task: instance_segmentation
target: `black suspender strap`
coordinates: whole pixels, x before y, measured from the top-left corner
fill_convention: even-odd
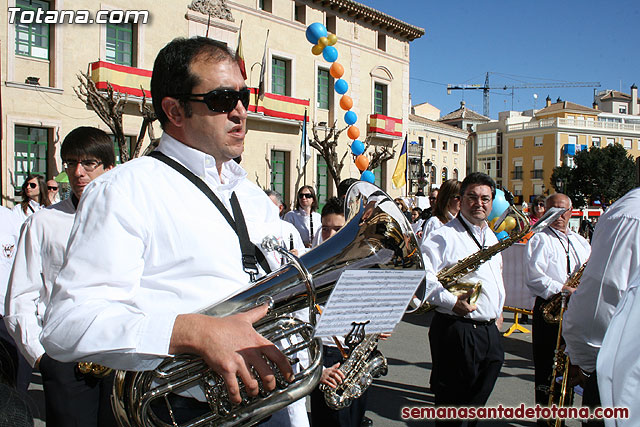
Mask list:
[[[258,272],[257,263],[261,265],[265,272],[269,273],[271,270],[263,254],[249,239],[246,223],[235,192],[232,193],[231,199],[231,203],[234,219],[224,205],[207,184],[181,164],[162,153],[158,151],[153,151],[147,155],[163,162],[177,171],[190,181],[207,196],[210,200],[217,208],[237,235],[238,237],[242,254],[243,270],[250,275],[253,282]]]
[[[314,238],[313,220],[313,212],[310,212],[310,216],[309,214],[310,220],[310,243],[312,243]]]

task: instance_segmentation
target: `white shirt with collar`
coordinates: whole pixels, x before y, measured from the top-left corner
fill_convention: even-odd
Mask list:
[[[5,312],[4,307],[4,303],[8,282],[16,251],[19,233],[21,224],[17,216],[6,207],[0,206],[0,316],[3,316]]]
[[[443,269],[454,265],[459,261],[478,251],[479,247],[465,229],[460,221],[465,221],[479,243],[486,248],[498,242],[496,236],[486,224],[481,228],[470,223],[460,214],[453,220],[427,235],[421,244],[421,249],[425,263],[427,288],[426,293],[426,301],[437,306],[436,310],[444,314],[455,315],[452,310],[458,298],[443,287],[437,280],[437,273]],[[478,309],[464,316],[473,320],[484,321],[499,318],[502,312],[505,298],[505,293],[502,275],[502,259],[500,254],[496,254],[473,272],[464,277],[462,281],[474,283],[480,281],[482,286],[480,295],[476,303]]]
[[[321,232],[321,215],[317,212],[312,212],[311,215],[307,214],[303,209],[296,209],[296,210],[287,212],[284,217],[284,220],[293,224],[298,231],[305,245],[312,243],[313,239],[311,236],[311,231],[313,231],[313,237],[314,237]],[[313,230],[311,230],[311,222],[313,222]]]
[[[84,190],[69,241],[66,261],[54,285],[41,339],[48,354],[59,361],[88,360],[118,369],[135,370],[152,370],[167,356],[175,318],[180,314],[198,312],[250,286],[250,277],[243,270],[238,237],[216,207],[195,185],[169,166],[151,157],[142,157],[128,162],[92,181]],[[231,213],[230,199],[232,192],[236,193],[245,218],[251,241],[258,246],[269,231],[278,229],[278,209],[259,187],[249,181],[244,170],[233,161],[224,162],[219,176],[214,157],[180,143],[164,133],[157,149],[181,163],[196,175],[202,178]]]
[[[570,272],[572,273],[578,270],[583,263],[588,260],[591,250],[588,242],[583,237],[569,229],[566,234],[560,231],[548,227],[532,237],[527,244],[524,257],[525,281],[530,291],[536,296],[547,299],[560,292],[569,275],[567,271],[567,249],[570,262]]]
[[[640,188],[636,188],[614,203],[599,219],[591,240],[592,250],[590,260],[583,273],[580,284],[569,300],[568,307],[563,318],[563,334],[566,344],[566,353],[570,355],[572,363],[589,372],[593,372],[596,367],[596,360],[603,338],[616,307],[628,285],[639,277],[640,271],[640,199]]]
[[[444,225],[440,219],[436,216],[433,216],[428,219],[424,225],[423,232],[423,241],[428,234]],[[448,222],[455,218],[450,212],[447,213]]]
[[[61,202],[39,211],[29,217],[22,226],[14,263],[4,304],[6,313],[5,322],[10,333],[27,361],[33,366],[37,360],[45,351],[40,341],[44,314],[49,301],[53,284],[63,264],[65,251],[75,215],[75,209],[71,197]]]
[[[27,211],[26,215],[23,209],[22,210],[22,205],[19,203],[12,208],[12,212],[17,216],[18,220],[21,224],[30,216],[34,213],[45,207],[36,202],[32,199],[30,199],[27,207]]]

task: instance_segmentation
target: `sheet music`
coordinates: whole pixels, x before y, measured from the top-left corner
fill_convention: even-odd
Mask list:
[[[425,273],[421,270],[348,270],[342,274],[329,298],[314,332],[314,337],[344,336],[352,329],[352,322],[369,322],[366,326],[365,333],[373,333],[392,332],[396,325],[402,318],[409,303]]]

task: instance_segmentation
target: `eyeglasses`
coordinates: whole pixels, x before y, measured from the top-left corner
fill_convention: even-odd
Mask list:
[[[545,207],[545,204],[543,203],[537,203],[536,206],[539,207]]]
[[[55,191],[59,190],[58,189],[58,187],[56,186],[47,186],[48,190]]]
[[[228,113],[232,111],[236,108],[238,101],[240,101],[246,110],[249,105],[250,95],[250,91],[247,87],[238,91],[229,89],[216,89],[204,94],[197,94],[177,95],[177,97],[186,97],[189,101],[205,103],[211,112]],[[194,99],[194,97],[201,97],[204,99]]]
[[[434,197],[430,196],[429,198],[430,202],[432,200],[436,200],[436,197]]]
[[[313,198],[313,195],[309,193],[301,193],[297,196],[300,198]]]
[[[28,185],[28,187],[32,189],[36,189],[38,187],[37,183],[29,182]]]
[[[473,203],[479,203],[483,205],[486,205],[490,203],[492,199],[490,196],[485,196],[469,195],[465,195],[464,198]]]
[[[63,167],[66,169],[75,170],[78,164],[82,165],[83,169],[88,172],[94,171],[99,165],[103,164],[103,161],[93,160],[83,160],[81,161],[69,160],[63,162]]]

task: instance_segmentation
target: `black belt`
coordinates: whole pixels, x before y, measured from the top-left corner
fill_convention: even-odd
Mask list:
[[[495,324],[496,319],[484,320],[485,321],[478,320],[452,315],[436,312],[436,315],[443,316],[453,321],[460,321],[464,323],[467,323],[480,326],[489,326]]]

